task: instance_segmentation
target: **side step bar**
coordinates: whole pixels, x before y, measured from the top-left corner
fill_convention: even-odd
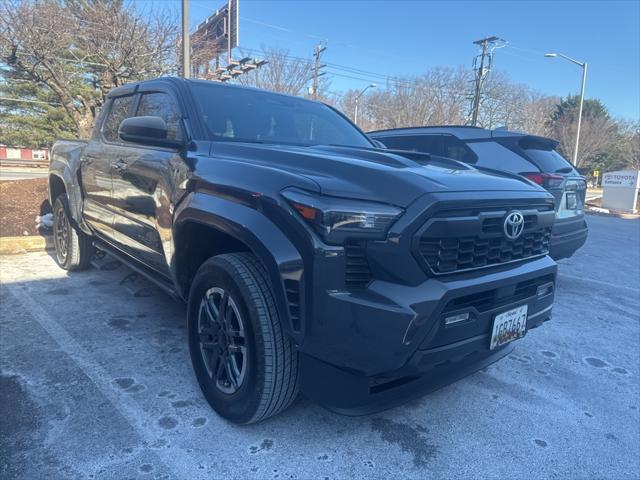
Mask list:
[[[177,300],[182,302],[183,300],[171,282],[163,277],[159,274],[142,265],[134,259],[105,242],[99,241],[94,241],[93,245],[96,249],[100,250],[113,257],[125,265],[141,275],[156,285],[172,297]]]

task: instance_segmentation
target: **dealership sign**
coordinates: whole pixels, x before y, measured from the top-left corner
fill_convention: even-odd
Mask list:
[[[624,171],[608,172],[603,175],[602,185],[603,187],[624,188],[639,188],[640,186],[639,182],[640,178],[639,171],[630,170]]]
[[[602,206],[605,208],[635,213],[638,194],[638,190],[640,187],[640,171],[636,170],[621,171],[604,173],[602,182],[603,190]]]

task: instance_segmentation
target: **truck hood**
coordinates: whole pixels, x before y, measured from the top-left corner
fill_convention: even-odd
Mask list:
[[[515,175],[483,172],[463,163],[448,159],[410,152],[388,151],[382,149],[329,146],[314,146],[310,147],[232,142],[216,142],[212,144],[212,156],[257,164],[299,175],[315,182],[322,194],[341,197],[375,200],[404,207],[426,193],[449,192],[493,191],[498,192],[508,191],[539,192],[542,199],[548,196],[544,190],[528,181]]]

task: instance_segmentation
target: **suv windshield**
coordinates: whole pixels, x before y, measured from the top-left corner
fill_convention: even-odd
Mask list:
[[[214,83],[199,83],[193,82],[192,87],[195,99],[199,106],[202,118],[213,139],[228,141],[241,141],[276,144],[315,145],[335,145],[372,148],[372,144],[368,138],[337,112],[323,104],[302,99],[259,90],[229,87]]]

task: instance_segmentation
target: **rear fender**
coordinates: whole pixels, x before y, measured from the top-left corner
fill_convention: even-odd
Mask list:
[[[80,161],[84,148],[84,143],[71,148],[67,145],[60,146],[54,145],[52,152],[51,163],[49,169],[49,200],[52,205],[55,200],[52,196],[52,177],[56,177],[63,182],[67,195],[71,215],[72,219],[79,228],[87,234],[91,234],[91,231],[83,221],[82,212],[82,192],[78,170],[80,166]]]

